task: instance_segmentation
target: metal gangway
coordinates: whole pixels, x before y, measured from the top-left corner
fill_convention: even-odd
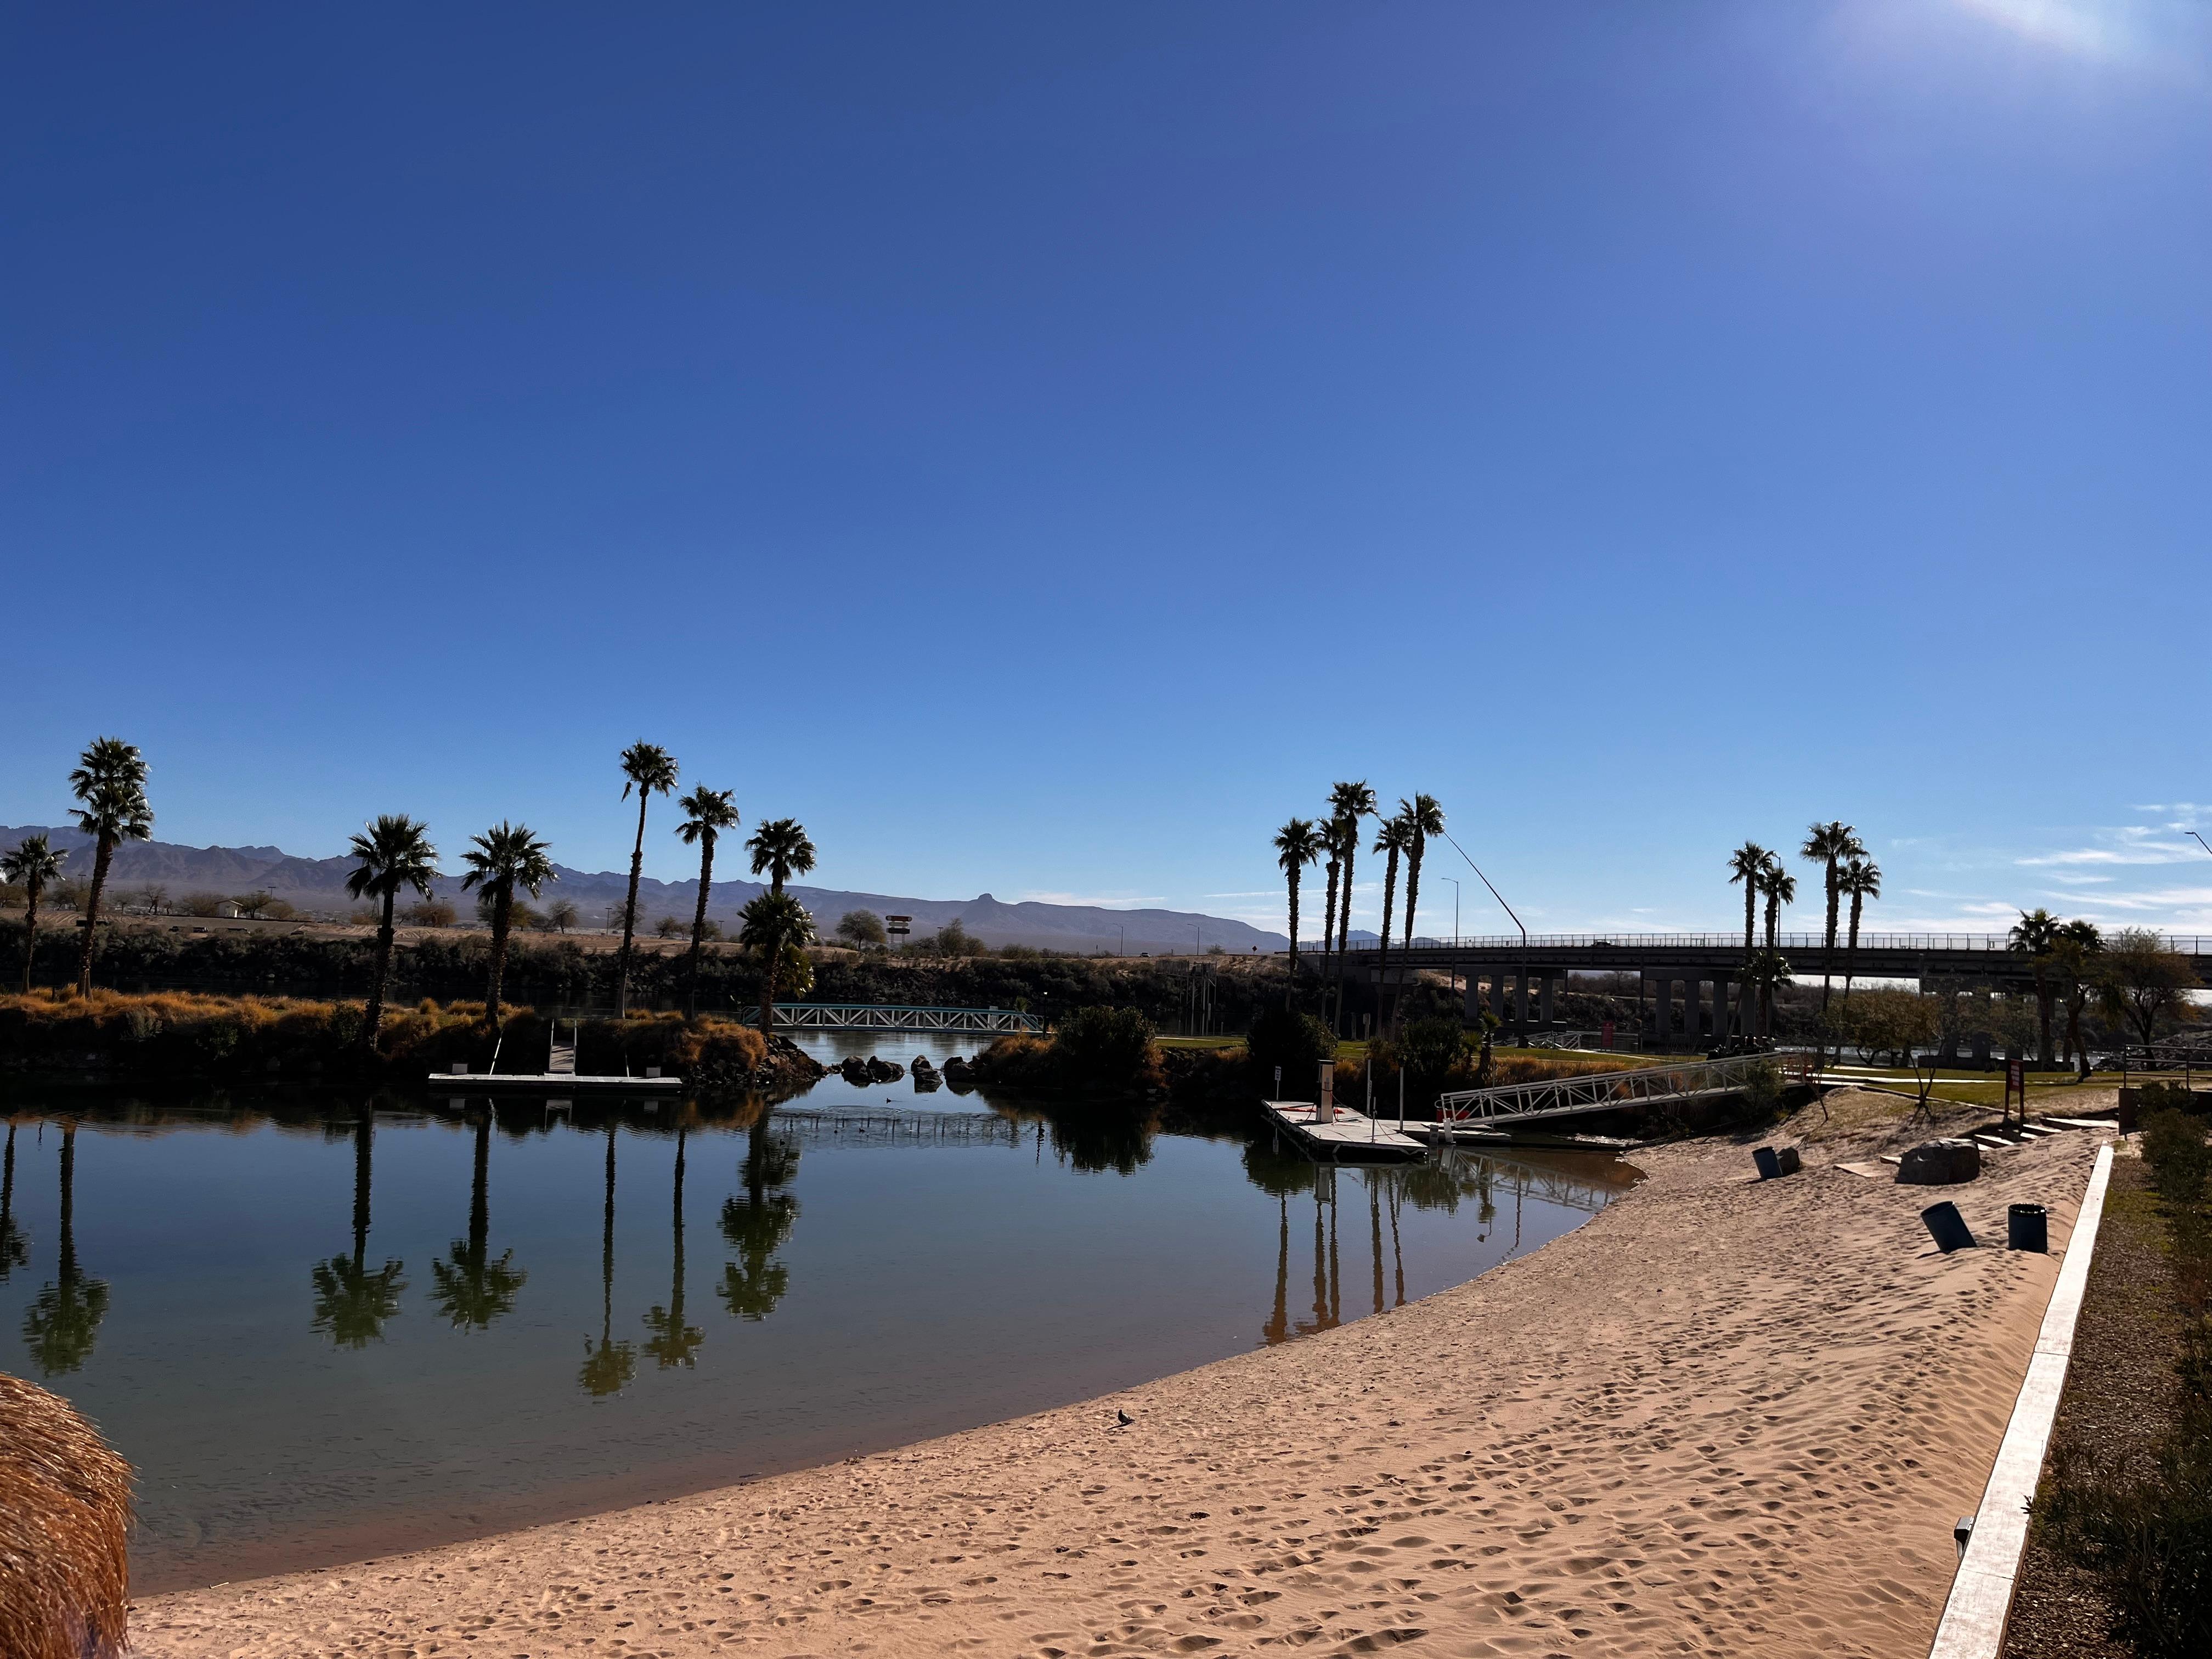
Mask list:
[[[1447,1126],[1499,1126],[1725,1095],[1741,1091],[1756,1075],[1778,1071],[1783,1062],[1773,1054],[1749,1054],[1637,1069],[1596,1072],[1577,1076],[1446,1093],[1437,1102],[1439,1121]]]
[[[825,1003],[776,1004],[773,1016],[777,1030],[889,1030],[943,1033],[971,1032],[996,1035],[1028,1035],[1043,1030],[1042,1018],[1018,1010]],[[758,1024],[758,1010],[747,1008],[738,1015],[744,1024]]]

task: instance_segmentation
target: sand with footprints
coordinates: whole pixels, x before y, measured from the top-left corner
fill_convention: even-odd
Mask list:
[[[1419,1651],[1449,1655],[1924,1653],[1954,1570],[1953,1522],[1974,1508],[2023,1371],[2057,1261],[1992,1249],[1937,1255],[1917,1217],[1934,1195],[1837,1168],[1870,1152],[1848,1138],[1808,1147],[1802,1176],[1751,1185],[1745,1147],[1711,1141],[1640,1154],[1649,1180],[1579,1230],[1476,1281],[1387,1314],[1083,1404],[760,1483],[345,1568],[152,1598],[134,1609],[133,1638],[149,1656],[878,1654],[885,1656]],[[2082,1132],[2002,1155],[1982,1181],[1952,1191],[1973,1227],[2001,1242],[2005,1204],[2027,1199],[2051,1206],[2054,1249],[2064,1241],[2097,1142]]]

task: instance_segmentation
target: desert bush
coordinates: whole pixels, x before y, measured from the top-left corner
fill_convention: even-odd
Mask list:
[[[1119,1092],[1146,1087],[1159,1081],[1152,1023],[1139,1010],[1093,1006],[1081,1009],[1059,1028],[1053,1042],[1055,1061],[1067,1086]]]
[[[1319,1098],[1318,1069],[1320,1061],[1334,1058],[1338,1042],[1328,1024],[1317,1018],[1271,1005],[1256,1015],[1247,1033],[1246,1048],[1255,1092],[1265,1097],[1275,1091],[1275,1069],[1281,1068],[1281,1098],[1310,1100]]]
[[[664,939],[672,939],[688,936],[689,926],[679,917],[670,915],[660,917],[655,925],[654,931],[659,937]]]
[[[836,938],[856,949],[884,945],[887,941],[887,933],[881,917],[867,909],[855,909],[847,913],[841,919],[836,930]]]
[[[409,926],[431,929],[442,929],[453,926],[457,915],[455,906],[443,899],[433,898],[409,905],[401,914],[401,920]]]
[[[2208,1173],[2212,1173],[2212,1148],[2207,1146],[2203,1124],[2184,1112],[2169,1107],[2153,1112],[2143,1120],[2142,1152],[2160,1195],[2175,1205],[2193,1205],[2203,1200]]]
[[[219,916],[225,900],[218,894],[197,891],[185,895],[177,903],[179,913],[189,917],[205,919]]]

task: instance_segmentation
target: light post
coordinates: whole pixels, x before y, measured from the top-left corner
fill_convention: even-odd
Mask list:
[[[1460,854],[1514,922],[1521,935],[1522,945],[1519,993],[1515,1011],[1516,1046],[1525,1046],[1527,1004],[1528,993],[1528,948],[1527,930],[1517,915],[1455,840],[1445,830],[1445,837]]]

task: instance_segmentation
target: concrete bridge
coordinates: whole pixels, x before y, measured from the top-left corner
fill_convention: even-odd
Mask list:
[[[1467,980],[1467,1014],[1473,1019],[1486,1000],[1499,1020],[1520,1029],[1553,1025],[1555,997],[1570,972],[1638,974],[1647,1009],[1646,1024],[1654,1033],[1674,1033],[1679,984],[1684,1035],[1726,1033],[1745,1009],[1744,945],[1741,933],[1514,935],[1450,939],[1416,937],[1408,949],[1394,946],[1386,953],[1389,968],[1455,972]],[[1778,943],[1799,983],[1832,971],[1839,985],[1848,968],[1860,980],[1911,980],[1927,989],[1933,981],[1966,988],[2020,991],[2033,986],[2029,958],[2008,948],[2005,934],[1862,933],[1855,956],[1841,944],[1832,952],[1819,933],[1784,933]],[[2167,936],[2167,945],[2190,959],[2200,982],[2212,987],[2212,936]],[[1344,952],[1345,969],[1370,983],[1384,954],[1370,945]],[[1301,947],[1301,967],[1318,975],[1324,965],[1319,952]]]
[[[991,1035],[1030,1035],[1043,1030],[1042,1018],[1013,1009],[819,1003],[778,1003],[775,1008],[775,1024],[778,1030],[887,1030],[934,1033],[979,1033]],[[738,1011],[743,1024],[758,1024],[757,1007]]]

